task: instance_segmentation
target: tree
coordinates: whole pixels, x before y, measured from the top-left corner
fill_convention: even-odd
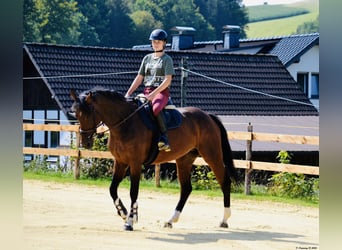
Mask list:
[[[98,35],[94,27],[88,24],[88,20],[86,17],[82,16],[80,16],[80,21],[79,25],[80,31],[79,41],[80,45],[96,46],[97,45],[100,43],[100,40]]]
[[[107,15],[108,17],[109,9],[107,5],[106,6],[106,1],[100,0],[78,0],[78,4],[79,10],[87,19],[82,30],[86,32],[86,34],[82,34],[81,40],[82,39],[84,40],[84,44],[89,45],[100,45],[104,35],[105,35],[107,30],[108,22]],[[82,28],[82,23],[81,26]]]
[[[34,41],[38,41],[40,37],[39,23],[40,17],[37,6],[36,7],[35,1],[29,0],[24,0],[23,7],[23,40],[32,42]]]
[[[24,0],[24,41],[31,41],[49,43],[63,43],[68,44],[72,43],[79,44],[80,28],[80,22],[85,20],[83,15],[77,11],[77,2],[73,0]]]
[[[297,27],[296,32],[296,34],[305,34],[319,32],[319,17],[317,16],[316,20],[315,20],[311,22],[305,22]]]
[[[24,41],[30,41],[52,43],[90,45],[116,47],[131,47],[137,44],[145,43],[150,32],[156,28],[163,28],[168,32],[173,26],[189,26],[196,29],[196,40],[207,40],[222,39],[222,27],[227,24],[238,25],[243,30],[248,21],[246,9],[242,5],[242,0],[119,0],[24,0],[24,29],[23,35]],[[245,37],[244,30],[241,37]]]
[[[134,41],[135,45],[142,44],[146,44],[148,40],[150,32],[157,27],[163,27],[162,23],[159,21],[155,20],[151,13],[150,13],[146,11],[134,11],[130,16],[133,21],[135,24],[135,32],[134,37],[135,35]]]
[[[165,13],[164,15],[162,8],[160,6],[159,1],[151,0],[139,0],[133,1],[135,0],[130,0],[133,2],[128,6],[131,6],[131,10],[132,12],[139,11],[145,11],[151,14],[154,19],[160,21],[162,21],[164,18]]]
[[[135,28],[133,20],[130,18],[128,4],[126,0],[107,0],[106,4],[109,10],[107,17],[108,21],[107,25],[105,28],[105,32],[101,38],[101,45],[106,46],[113,47],[132,47],[135,43],[134,34]]]
[[[77,29],[79,18],[74,14],[77,10],[76,6],[77,2],[73,1],[57,0],[37,0],[37,2],[42,2],[40,10],[44,17],[40,25],[41,36],[42,42],[49,43],[69,43],[73,41],[77,41],[78,35]]]
[[[165,28],[170,29],[175,26],[188,26],[192,27],[196,29],[196,38],[199,40],[210,40],[215,38],[215,34],[214,29],[205,19],[199,11],[199,10],[194,4],[193,0],[174,0],[172,4],[171,1],[164,1],[160,3],[165,13],[165,17],[164,22],[167,26]]]
[[[241,0],[195,0],[195,4],[199,7],[199,12],[204,16],[205,20],[211,24],[214,27],[216,39],[222,39],[222,27],[226,25],[237,25],[241,27],[241,37],[246,37],[244,29],[248,22],[248,16],[247,9],[243,5]]]

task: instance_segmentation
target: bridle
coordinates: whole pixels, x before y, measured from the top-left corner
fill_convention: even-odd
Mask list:
[[[94,128],[86,130],[84,130],[80,128],[79,131],[81,135],[84,134],[91,134],[88,136],[88,140],[90,138],[96,133],[97,129],[98,128],[103,125],[105,124],[101,121],[101,122],[94,127]]]
[[[146,103],[144,103],[139,107],[136,109],[129,115],[121,121],[116,124],[109,126],[107,124],[108,129],[102,132],[101,133],[101,134],[106,132],[112,129],[116,128],[120,126],[132,117],[141,109],[145,107],[148,103],[147,101]],[[87,130],[84,130],[80,128],[79,131],[81,135],[84,134],[88,134],[90,135],[86,138],[89,139],[94,136],[94,135],[99,127],[105,125],[101,120],[99,123],[92,128]],[[94,114],[93,118],[94,124],[96,124],[95,120],[95,116],[97,112],[92,105],[92,111]]]
[[[90,134],[87,137],[87,139],[91,139],[94,135],[95,133],[96,135],[97,128],[98,128],[103,125],[105,124],[101,121],[99,123],[92,128],[90,129],[84,130],[81,128],[79,128],[79,131],[81,135],[85,135]],[[93,116],[93,123],[96,124],[96,118],[95,120],[96,112],[93,106],[91,106],[91,111],[94,115]]]

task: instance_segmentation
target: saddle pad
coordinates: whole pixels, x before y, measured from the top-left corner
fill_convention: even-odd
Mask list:
[[[167,128],[168,129],[172,129],[177,128],[181,125],[183,117],[181,113],[176,109],[163,109],[162,112],[164,113],[165,121]],[[156,121],[152,113],[152,109],[150,105],[146,105],[145,108],[143,108],[139,110],[139,114],[143,122],[148,129],[153,130],[157,130],[158,126]],[[139,103],[140,106],[143,103]]]

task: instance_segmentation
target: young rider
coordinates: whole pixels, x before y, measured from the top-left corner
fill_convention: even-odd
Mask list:
[[[151,32],[149,40],[152,42],[152,47],[154,52],[149,54],[144,57],[137,75],[132,83],[125,96],[128,97],[138,88],[141,83],[144,83],[144,90],[143,92],[146,97],[152,104],[154,117],[155,116],[159,126],[161,134],[158,144],[159,150],[164,150],[167,152],[171,151],[166,132],[167,130],[162,110],[166,105],[170,96],[169,89],[173,76],[175,73],[172,58],[164,52],[166,46],[167,34],[163,29],[156,29]]]

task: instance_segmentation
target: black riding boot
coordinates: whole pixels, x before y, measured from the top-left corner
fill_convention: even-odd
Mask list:
[[[164,114],[163,116],[162,110],[156,117],[156,119],[158,123],[160,130],[160,135],[161,133],[158,144],[159,151],[163,151],[163,150],[167,152],[171,151],[170,145],[169,144],[167,134],[166,135],[167,129],[165,123]]]

